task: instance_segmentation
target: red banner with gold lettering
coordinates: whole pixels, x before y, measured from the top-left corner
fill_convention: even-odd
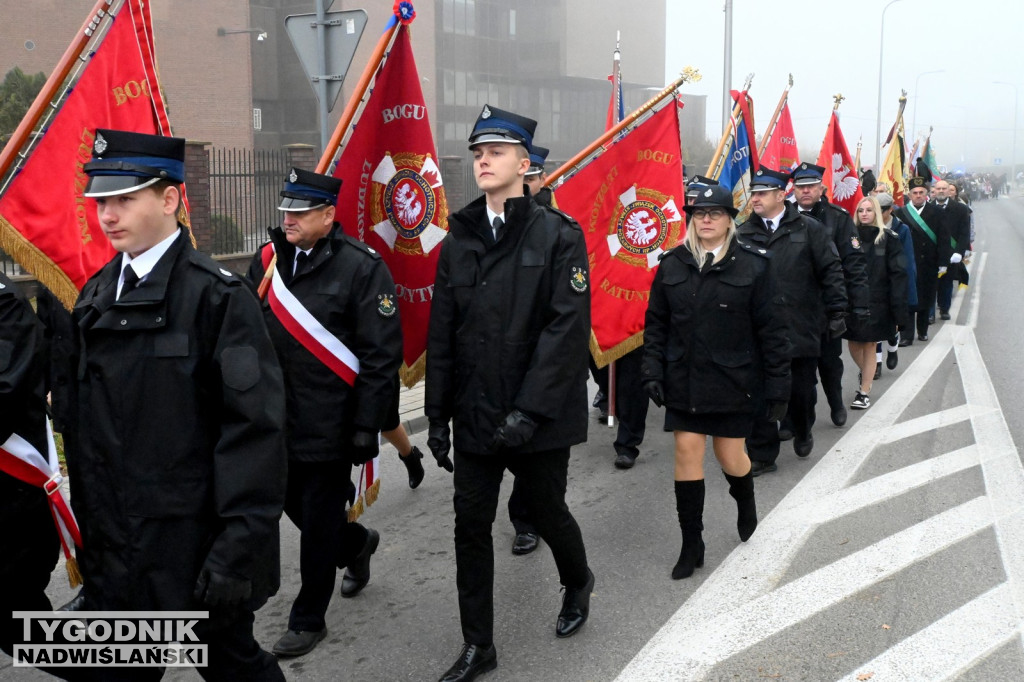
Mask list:
[[[674,102],[664,107],[555,189],[558,207],[579,222],[587,241],[591,286],[591,351],[597,365],[602,367],[642,345],[645,314],[651,286],[660,255],[680,242],[685,233],[684,194],[678,109]]]
[[[404,346],[400,376],[405,386],[412,386],[423,377],[425,368],[426,335],[440,244],[447,233],[447,204],[428,115],[410,42],[408,24],[402,23],[389,54],[377,73],[371,94],[338,161],[334,175],[343,180],[336,216],[346,233],[364,242],[380,252],[396,282]]]
[[[127,0],[118,12],[101,43],[91,49],[95,51],[23,166],[17,171],[0,200],[0,246],[70,307],[87,279],[113,257],[114,251],[99,226],[93,201],[82,196],[87,179],[82,164],[89,162],[96,128],[110,128],[154,134],[169,134],[161,101],[154,101],[152,94],[159,91],[152,54],[150,15],[142,0]]]

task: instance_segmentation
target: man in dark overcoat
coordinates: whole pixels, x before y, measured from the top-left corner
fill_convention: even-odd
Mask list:
[[[118,254],[85,284],[73,311],[78,334],[74,392],[78,407],[67,441],[73,507],[81,528],[85,611],[210,611],[195,631],[209,648],[209,666],[197,669],[206,679],[284,679],[275,658],[260,648],[253,637],[253,614],[279,587],[279,521],[284,500],[286,463],[283,439],[284,407],[281,372],[252,287],[193,248],[188,230],[177,222],[184,171],[184,139],[97,129],[92,160],[83,167],[90,178],[84,195],[95,200],[100,227]]]
[[[301,587],[290,612],[288,630],[272,648],[278,656],[298,656],[310,652],[326,635],[325,617],[339,568],[348,568],[342,582],[341,597],[355,597],[370,580],[370,558],[379,545],[379,533],[347,518],[346,506],[356,494],[351,479],[352,466],[364,465],[378,454],[378,433],[386,425],[399,388],[396,378],[401,362],[402,339],[394,281],[378,252],[344,233],[334,217],[341,180],[294,167],[281,193],[282,226],[270,229],[270,241],[258,250],[249,269],[250,280],[260,283],[275,253],[276,261],[271,287],[264,304],[264,315],[284,373],[287,417],[286,439],[289,458],[288,489],[284,511],[301,531],[300,552]]]
[[[916,263],[918,305],[911,311],[915,315],[918,340],[927,342],[930,311],[935,302],[939,277],[945,276],[954,250],[950,242],[950,232],[941,210],[928,200],[929,184],[924,177],[917,176],[909,180],[910,202],[896,211],[896,216],[910,228]],[[914,336],[912,330],[908,337]]]
[[[580,529],[565,503],[570,446],[587,440],[587,354],[590,329],[589,274],[584,236],[576,223],[562,213],[539,205],[524,190],[523,177],[530,165],[528,154],[536,122],[486,104],[470,136],[475,178],[484,195],[449,218],[449,231],[439,258],[428,338],[425,410],[430,423],[428,444],[439,464],[447,465],[451,442],[449,420],[454,422],[455,543],[460,613],[465,645],[457,661],[442,678],[445,682],[468,681],[497,665],[493,636],[493,546],[491,534],[502,476],[506,468],[517,477],[536,530],[552,551],[565,592],[554,633],[561,638],[575,634],[587,619],[594,577],[589,568]]]
[[[794,433],[794,450],[799,457],[808,457],[813,447],[812,429],[815,419],[817,360],[821,351],[821,334],[826,333],[838,338],[846,331],[845,320],[848,303],[841,264],[834,241],[819,221],[800,214],[795,206],[785,201],[785,189],[789,180],[789,175],[762,167],[755,174],[751,184],[752,215],[736,229],[740,240],[766,249],[772,253],[770,270],[774,284],[777,309],[784,315],[792,352],[789,412]],[[779,452],[778,424],[758,417],[746,442],[754,476],[777,470],[776,460]]]

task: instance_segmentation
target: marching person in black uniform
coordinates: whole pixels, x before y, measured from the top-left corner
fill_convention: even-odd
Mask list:
[[[0,464],[0,559],[0,649],[13,656],[13,645],[23,643],[21,620],[12,619],[12,611],[48,611],[53,609],[45,591],[59,556],[59,542],[45,490],[20,480],[8,471],[8,459],[2,458]],[[45,457],[47,451],[45,377],[46,365],[43,327],[33,312],[30,304],[6,275],[0,273],[0,414],[0,448],[16,433]]]
[[[701,537],[705,491],[703,462],[707,436],[712,436],[714,450],[738,507],[737,529],[744,543],[756,529],[757,519],[751,463],[744,449],[744,438],[750,435],[756,408],[767,410],[763,416],[774,423],[784,415],[790,392],[788,340],[782,316],[775,314],[767,250],[736,241],[732,192],[723,187],[710,186],[684,207],[690,218],[685,242],[664,255],[654,278],[646,316],[643,373],[645,389],[656,405],[666,407],[665,430],[675,431],[675,486],[676,506],[682,534],[682,548],[671,578],[688,578],[704,561],[704,544]]]
[[[737,229],[741,241],[772,251],[770,272],[774,283],[776,309],[784,318],[791,347],[791,390],[789,412],[794,432],[794,450],[799,457],[807,457],[813,449],[812,429],[815,419],[817,360],[821,351],[821,335],[826,331],[838,339],[846,330],[847,298],[840,261],[834,242],[818,220],[800,214],[797,208],[785,201],[785,190],[790,177],[786,174],[762,167],[755,174],[750,186],[753,215]],[[752,433],[746,441],[755,476],[777,470],[776,460],[779,452],[778,424],[757,414]]]
[[[536,550],[539,545],[539,538],[535,526],[529,519],[529,512],[521,485],[516,477],[508,503],[509,518],[515,530],[515,536],[511,551],[515,555],[526,555]],[[552,203],[552,191],[542,184],[547,177],[544,167],[549,150],[534,143],[529,152],[530,166],[524,177],[524,182],[530,194],[539,205],[551,207]]]
[[[67,443],[73,507],[82,531],[81,563],[86,610],[209,611],[211,617],[195,630],[208,649],[209,666],[197,670],[205,679],[284,679],[276,659],[259,647],[253,636],[253,613],[280,587],[279,524],[285,492],[284,407],[281,371],[251,286],[194,249],[186,229],[176,222],[184,176],[184,139],[97,129],[91,159],[83,168],[90,177],[83,196],[95,198],[100,226],[119,254],[85,284],[73,312],[79,335],[75,390],[78,408]]]
[[[264,305],[266,322],[284,373],[287,420],[286,436],[289,461],[287,495],[284,511],[300,530],[300,590],[292,605],[287,631],[272,648],[278,656],[298,656],[310,652],[326,635],[325,616],[335,584],[337,569],[348,567],[341,587],[341,597],[354,597],[370,579],[370,558],[379,545],[379,533],[347,519],[346,505],[356,494],[350,479],[352,468],[368,462],[378,454],[378,432],[387,425],[399,386],[395,379],[401,363],[402,340],[394,283],[379,253],[344,233],[334,218],[340,179],[293,168],[281,193],[282,226],[269,229],[270,242],[256,252],[249,270],[250,281],[260,282],[272,253],[276,253],[275,281]],[[316,324],[338,351],[347,367],[323,359],[323,350],[294,328],[295,308],[289,309],[291,319],[278,311],[289,297],[310,320],[301,326],[308,334]]]
[[[530,166],[528,154],[536,121],[485,105],[470,137],[476,182],[485,195],[449,217],[449,233],[442,244],[429,327],[425,410],[430,423],[428,445],[440,465],[450,466],[450,420],[454,420],[455,450],[454,474],[455,542],[460,613],[465,647],[442,681],[468,681],[498,665],[493,640],[493,546],[491,534],[503,472],[508,468],[521,484],[529,514],[539,534],[551,548],[565,593],[554,631],[559,638],[574,635],[587,620],[594,581],[579,528],[565,502],[570,446],[587,440],[587,354],[590,329],[587,254],[582,230],[565,214],[540,206],[524,191],[523,176]]]
[[[940,209],[928,201],[929,185],[923,177],[917,176],[909,181],[910,203],[896,211],[897,217],[910,228],[917,271],[917,305],[912,311],[916,316],[918,340],[928,341],[929,312],[935,301],[938,279],[946,274],[954,250],[951,246],[949,230]],[[907,336],[912,339],[912,330]]]
[[[799,211],[815,218],[826,226],[839,254],[851,313],[861,327],[867,324],[870,309],[867,273],[867,258],[851,217],[845,209],[830,202],[825,195],[822,181],[825,169],[817,165],[803,162],[791,172],[796,203]],[[821,352],[817,367],[823,390],[829,404],[832,422],[837,426],[844,426],[848,417],[842,394],[842,378],[844,366],[842,358],[842,339],[826,332],[821,335]]]
[[[950,256],[947,275],[940,278],[937,284],[937,302],[941,320],[949,320],[953,293],[953,279],[960,279],[959,273],[963,267],[962,263],[971,247],[971,208],[957,200],[955,184],[942,180],[935,183],[939,193],[934,202],[935,206],[941,210],[951,238],[954,243],[953,250]]]

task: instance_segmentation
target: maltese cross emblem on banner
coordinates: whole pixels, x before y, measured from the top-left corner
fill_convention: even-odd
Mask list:
[[[631,264],[642,264],[648,268],[654,268],[664,250],[663,245],[669,237],[674,223],[682,223],[679,209],[672,198],[653,190],[633,185],[619,196],[619,209],[614,218],[616,229],[607,236],[607,244],[612,257]],[[678,241],[678,236],[671,243]]]
[[[446,231],[439,226],[440,217],[447,214],[447,206],[442,192],[439,201],[437,189],[442,186],[440,170],[430,155],[404,154],[388,154],[382,158],[372,174],[371,219],[374,223],[372,230],[388,245],[392,251],[429,254],[446,236]]]

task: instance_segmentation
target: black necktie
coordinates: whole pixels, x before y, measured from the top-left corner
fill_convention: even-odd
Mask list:
[[[773,232],[772,225],[772,220],[770,219],[765,219],[765,223],[767,230],[771,233]]]
[[[297,275],[304,271],[309,261],[309,256],[306,252],[300,251],[296,253],[295,264],[295,268],[293,274],[293,276]]]
[[[499,241],[503,235],[504,229],[504,221],[500,216],[496,216],[493,221],[492,225],[495,242]]]
[[[705,260],[700,272],[704,272],[708,271],[714,262],[715,254],[711,252],[706,252]]]
[[[124,269],[122,274],[123,282],[120,294],[118,298],[119,300],[137,287],[140,280],[133,268],[128,264]]]

